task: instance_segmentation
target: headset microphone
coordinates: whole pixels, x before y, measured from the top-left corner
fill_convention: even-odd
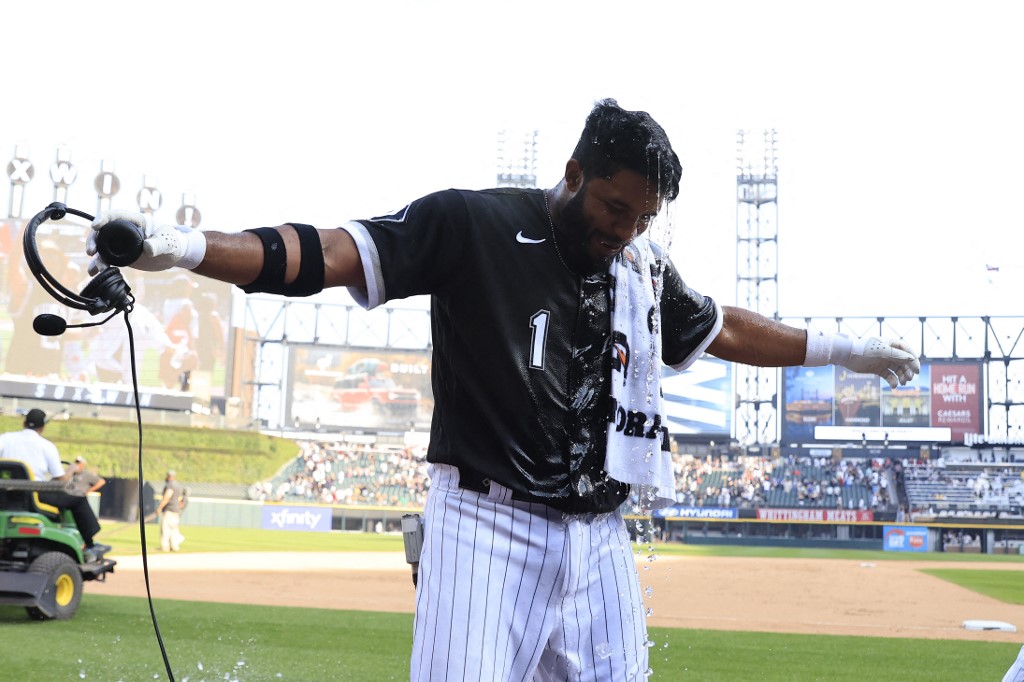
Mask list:
[[[105,323],[120,311],[116,311],[109,316],[98,322],[75,324],[68,324],[62,317],[52,314],[40,314],[33,321],[33,330],[38,334],[44,336],[58,336],[62,334],[69,328],[80,328],[97,326]]]
[[[43,314],[36,317],[33,321],[33,330],[38,334],[45,336],[55,336],[63,334],[67,327],[67,322],[62,318],[56,315],[48,314]]]

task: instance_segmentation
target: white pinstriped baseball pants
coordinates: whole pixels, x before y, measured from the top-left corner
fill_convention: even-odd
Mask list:
[[[1017,658],[1010,667],[1005,674],[1002,682],[1024,682],[1024,646],[1022,646]]]
[[[431,486],[425,510],[425,530],[419,572],[411,668],[411,681],[496,681],[563,680],[605,682],[644,679],[649,664],[644,609],[629,539],[621,513],[570,516],[541,504],[513,501],[510,490],[492,482],[489,495],[458,488],[458,469],[445,465],[430,465]]]

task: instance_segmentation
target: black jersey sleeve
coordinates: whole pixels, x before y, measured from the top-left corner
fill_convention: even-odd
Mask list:
[[[351,222],[343,227],[353,236],[359,249],[368,286],[357,299],[370,308],[388,301],[416,295],[441,293],[456,286],[466,269],[465,257],[467,240],[471,238],[465,200],[457,190],[444,190],[416,200],[394,214]]]
[[[661,299],[662,357],[664,363],[680,371],[692,364],[711,343],[721,329],[722,315],[720,308],[711,297],[704,296],[687,286],[670,260],[666,256],[663,274],[663,290]]]

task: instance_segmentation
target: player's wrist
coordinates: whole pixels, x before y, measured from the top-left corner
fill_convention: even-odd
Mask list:
[[[185,237],[184,252],[176,266],[191,270],[195,268],[202,262],[205,257],[207,246],[206,234],[200,230],[184,228],[179,225],[178,230],[187,230],[184,234]]]
[[[803,366],[810,367],[822,366],[830,364],[842,365],[849,360],[854,350],[854,341],[845,335],[841,334],[807,333],[805,357]]]

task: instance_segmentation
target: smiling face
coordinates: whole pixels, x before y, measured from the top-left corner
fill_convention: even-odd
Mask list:
[[[572,167],[570,161],[566,179],[570,188],[574,185],[580,187],[563,206],[560,217],[560,242],[564,247],[568,265],[579,274],[594,274],[605,271],[624,246],[646,230],[661,208],[657,189],[641,175],[631,170],[620,170],[609,178],[586,179]]]

